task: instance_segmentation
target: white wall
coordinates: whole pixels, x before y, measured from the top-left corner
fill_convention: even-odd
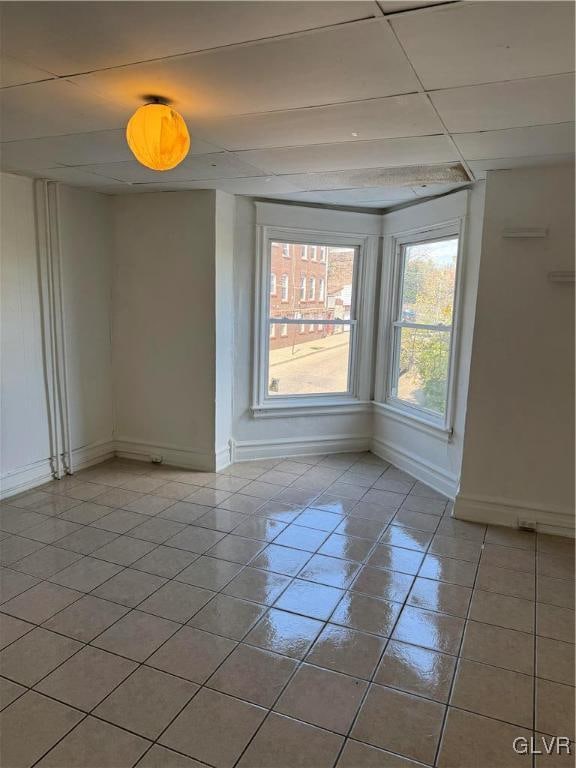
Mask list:
[[[371,415],[369,410],[362,413],[345,413],[341,415],[292,416],[282,416],[275,418],[254,418],[251,411],[252,395],[252,380],[253,330],[255,294],[256,234],[256,208],[253,199],[238,196],[236,207],[236,220],[234,249],[235,325],[234,396],[233,436],[236,458],[242,460],[253,457],[275,455],[289,455],[347,449],[354,450],[366,449],[370,446],[371,434]]]
[[[59,226],[66,366],[71,446],[75,463],[109,453],[114,428],[112,386],[111,306],[113,246],[112,233],[112,199],[106,195],[60,186],[58,192]]]
[[[455,510],[458,517],[516,525],[519,520],[560,527],[574,524],[574,285],[551,283],[547,277],[549,270],[574,270],[574,201],[573,166],[492,172],[488,175],[479,287],[473,346],[461,487]],[[547,238],[502,238],[503,229],[548,228]]]
[[[217,193],[212,190],[172,193],[154,193],[114,198],[115,218],[115,256],[113,336],[117,438],[120,453],[146,458],[159,454],[168,462],[211,468],[215,460],[215,395],[216,379],[215,356],[216,330],[215,305],[215,230]]]
[[[416,228],[442,223],[466,214],[461,270],[462,269],[458,344],[456,355],[456,385],[451,436],[420,425],[409,419],[399,417],[389,410],[375,406],[374,419],[374,450],[380,455],[452,498],[457,494],[461,467],[472,337],[473,333],[484,207],[484,183],[478,183],[470,190],[416,205],[384,216],[384,234],[391,238],[397,233]],[[376,400],[383,402],[385,398],[384,368],[388,352],[388,335],[383,323],[379,341],[379,363],[376,373]],[[384,294],[381,315],[385,315],[389,312]],[[393,255],[385,248],[384,259],[390,259]],[[384,273],[388,265],[383,264]]]
[[[61,186],[49,211],[50,229],[60,235],[52,240],[54,267],[54,294],[61,294],[62,317],[50,315],[46,277],[46,254],[40,244],[48,240],[43,236],[44,219],[36,207],[35,181],[3,173],[0,178],[2,301],[1,332],[1,493],[6,495],[51,478],[50,457],[54,458],[53,424],[68,407],[73,465],[77,466],[110,454],[113,427],[110,320],[111,267],[112,260],[110,202],[105,196]],[[66,359],[67,401],[63,398],[58,409],[50,399],[46,384],[51,375],[52,358],[44,342],[49,319],[57,327],[62,319]],[[47,200],[38,189],[38,200]]]
[[[1,291],[1,424],[1,482],[3,491],[49,476],[50,446],[44,375],[42,335],[34,202],[34,182],[30,179],[1,173],[0,180],[0,195],[1,217],[0,223]]]

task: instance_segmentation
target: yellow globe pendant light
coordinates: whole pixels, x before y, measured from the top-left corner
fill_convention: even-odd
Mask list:
[[[136,159],[143,165],[153,170],[162,171],[172,169],[184,160],[189,151],[190,145],[190,136],[184,120],[180,114],[167,104],[157,101],[140,106],[130,119],[126,129],[126,136],[127,142]]]

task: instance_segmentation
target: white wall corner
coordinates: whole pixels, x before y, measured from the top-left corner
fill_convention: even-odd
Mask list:
[[[455,499],[458,491],[459,479],[457,475],[448,472],[444,469],[425,460],[421,457],[380,438],[373,436],[371,443],[371,451],[376,455],[408,473],[435,490],[451,499]]]
[[[205,453],[182,447],[149,443],[135,440],[125,437],[120,437],[115,442],[115,453],[118,457],[148,462],[158,459],[159,463],[189,469],[211,472],[215,470],[216,464],[216,457],[214,453]]]
[[[3,473],[0,479],[0,499],[5,499],[36,487],[52,480],[53,478],[50,460],[47,458]]]
[[[349,452],[366,451],[370,449],[371,436],[334,435],[336,436],[293,438],[282,438],[263,440],[239,441],[233,441],[232,452],[232,462],[238,462],[270,458],[281,458],[285,457]]]
[[[94,465],[108,460],[112,458],[116,455],[116,444],[113,439],[98,441],[88,445],[73,449],[71,453],[71,468],[73,473]]]

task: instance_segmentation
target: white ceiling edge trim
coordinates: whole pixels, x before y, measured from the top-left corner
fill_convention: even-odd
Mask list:
[[[324,231],[332,233],[361,234],[367,236],[373,235],[378,236],[381,232],[381,214],[377,214],[366,212],[339,210],[328,208],[270,202],[264,202],[256,201],[256,225],[264,226],[315,231]]]

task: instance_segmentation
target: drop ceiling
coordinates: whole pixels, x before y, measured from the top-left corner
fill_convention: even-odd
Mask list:
[[[490,169],[569,162],[574,150],[574,6],[573,2],[411,0],[291,2],[9,2],[1,3],[0,159],[5,170],[114,194],[214,187],[235,194],[338,205],[383,208],[445,192],[484,177]],[[129,153],[123,133],[127,120],[146,94],[159,94],[170,100],[186,119],[192,136],[192,152],[177,169],[159,174],[140,166]]]

